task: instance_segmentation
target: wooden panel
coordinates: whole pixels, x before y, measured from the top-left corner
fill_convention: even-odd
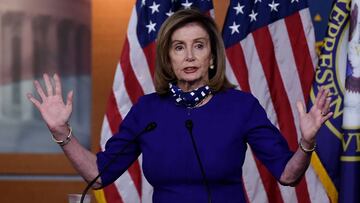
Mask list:
[[[126,33],[128,22],[129,21],[132,9],[135,4],[135,0],[93,0],[92,3],[92,107],[93,105],[92,114],[92,151],[99,151],[99,142],[101,127],[105,112],[108,98],[110,94],[115,71],[119,59]]]
[[[77,174],[75,170],[72,167],[70,163],[63,154],[0,154],[0,163],[2,163],[0,169],[0,174],[40,174],[44,175],[59,174],[66,174],[70,175],[73,174]]]
[[[228,6],[229,6],[230,0],[215,0],[213,1],[214,5],[215,15],[215,20],[217,24],[220,31],[222,30],[223,24],[225,19]]]
[[[67,194],[77,193],[81,193],[86,186],[84,182],[80,181],[0,181],[0,189],[1,193],[0,198],[0,202],[7,203],[50,203],[64,203],[68,202],[67,198]],[[93,197],[92,203],[96,202]]]

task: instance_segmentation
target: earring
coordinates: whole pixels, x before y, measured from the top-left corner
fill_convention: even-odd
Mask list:
[[[210,67],[208,68],[213,69],[214,69],[213,59],[211,57],[210,63]]]

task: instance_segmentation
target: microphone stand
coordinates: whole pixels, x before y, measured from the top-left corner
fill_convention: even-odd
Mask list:
[[[208,203],[210,203],[212,202],[211,193],[210,187],[208,182],[204,168],[201,161],[200,156],[198,152],[197,145],[196,145],[194,137],[192,131],[193,127],[193,123],[192,120],[189,119],[185,121],[185,125],[190,135],[192,143],[196,156],[201,172],[201,173],[203,177],[204,184],[207,192],[208,198]]]
[[[115,157],[114,157],[108,162],[100,173],[90,182],[89,182],[87,186],[84,190],[81,197],[80,203],[83,203],[85,196],[90,188],[96,181],[109,167],[120,155],[123,155],[123,152],[140,137],[140,136],[153,130],[157,127],[157,124],[154,122],[150,122],[141,132],[136,135],[134,139],[129,141],[118,153],[116,153]]]

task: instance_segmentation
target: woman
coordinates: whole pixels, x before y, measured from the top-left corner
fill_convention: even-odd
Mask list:
[[[28,97],[40,111],[54,138],[58,142],[73,165],[86,181],[92,180],[101,171],[105,171],[93,187],[99,188],[107,185],[116,180],[142,152],[143,156],[143,172],[150,184],[154,187],[153,202],[245,202],[242,184],[242,168],[248,143],[256,155],[280,183],[286,185],[294,185],[302,176],[309,165],[311,153],[315,148],[315,136],[318,129],[332,114],[329,110],[328,90],[322,89],[317,95],[315,104],[307,114],[301,102],[297,105],[300,116],[300,123],[302,138],[299,143],[299,148],[295,153],[291,152],[279,131],[271,124],[259,102],[250,94],[235,90],[225,77],[225,52],[223,43],[213,20],[194,10],[182,10],[171,16],[163,25],[158,35],[155,81],[156,93],[143,96],[131,109],[122,123],[117,134],[106,143],[106,150],[95,155],[83,148],[72,134],[68,122],[72,109],[73,92],[68,93],[66,105],[62,102],[60,78],[55,74],[53,78],[55,83],[53,88],[48,75],[44,75],[47,94],[36,80],[35,87],[42,100],[38,101],[30,93]],[[121,156],[107,168],[107,163],[114,158],[120,150]]]

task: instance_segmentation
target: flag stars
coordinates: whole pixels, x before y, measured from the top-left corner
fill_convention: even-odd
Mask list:
[[[141,3],[141,7],[145,6],[146,4],[146,0],[142,0]]]
[[[262,0],[255,0],[254,4],[257,4],[255,3],[260,2],[261,4]]]
[[[186,2],[185,3],[181,3],[181,4],[184,8],[185,9],[190,9],[193,3],[192,2],[188,2],[188,0],[186,0]]]
[[[291,4],[292,3],[296,2],[299,3],[299,0],[291,0]]]
[[[244,14],[243,8],[246,7],[244,5],[240,5],[240,3],[239,1],[236,7],[234,7],[232,8],[236,10],[236,15],[240,14],[238,13]]]
[[[151,13],[154,14],[155,12],[159,12],[159,8],[160,4],[156,4],[155,0],[153,3],[154,4],[148,7],[151,9]]]
[[[152,32],[153,30],[155,33],[156,30],[155,29],[156,23],[152,23],[151,19],[148,25],[145,26],[148,28],[148,34]]]
[[[271,4],[269,4],[267,5],[271,8],[271,12],[274,11],[278,12],[278,11],[277,7],[281,4],[277,3],[275,3],[274,0],[273,0]]]
[[[253,9],[252,12],[249,16],[250,18],[250,22],[256,21],[257,19],[256,18],[258,14],[259,13],[255,13]]]
[[[234,24],[228,27],[231,29],[231,32],[232,36],[235,32],[238,33],[239,33],[238,27],[239,29],[240,25],[237,25],[235,21],[232,23]]]
[[[169,17],[175,13],[171,10],[173,9],[170,9],[168,13],[167,11],[166,15]]]

